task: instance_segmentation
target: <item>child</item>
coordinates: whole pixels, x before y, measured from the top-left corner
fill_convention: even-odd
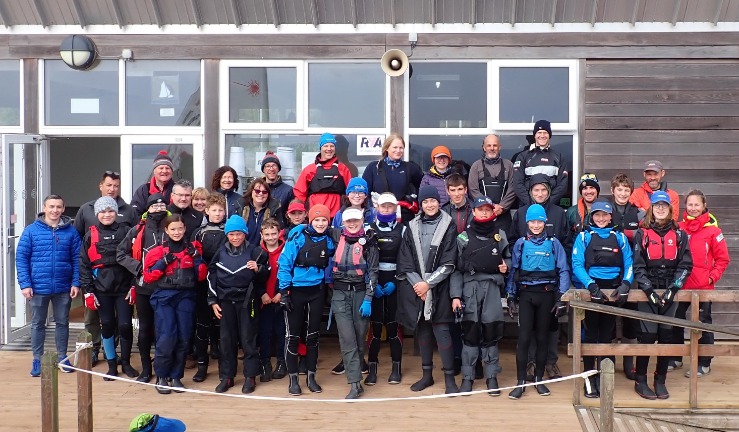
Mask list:
[[[165,233],[162,244],[155,247],[145,256],[143,272],[144,282],[154,287],[150,300],[154,313],[156,338],[154,368],[157,378],[157,391],[161,394],[169,394],[172,386],[176,392],[181,392],[180,388],[185,388],[181,381],[184,374],[185,359],[192,335],[196,294],[196,282],[205,280],[207,268],[196,248],[185,238],[185,226],[182,215],[174,214],[166,217],[162,223]]]
[[[261,297],[262,304],[259,325],[260,356],[262,371],[260,382],[267,382],[273,379],[283,379],[287,374],[287,367],[285,363],[285,324],[283,312],[279,305],[281,297],[277,287],[278,259],[282,252],[285,242],[281,235],[279,222],[272,217],[264,221],[262,225],[262,242],[260,246],[268,255],[268,267],[269,275],[266,283],[265,292]],[[277,360],[276,368],[272,371],[271,356],[273,341]]]
[[[297,199],[293,199],[290,203],[287,209],[287,225],[283,231],[282,236],[283,238],[287,238],[290,231],[295,227],[302,224],[306,223],[306,217],[307,215],[305,206],[303,202]]]
[[[104,196],[94,201],[94,211],[99,222],[90,228],[85,235],[80,253],[80,285],[84,291],[85,305],[89,310],[99,310],[102,327],[102,342],[108,365],[108,376],[118,376],[114,335],[117,326],[121,347],[121,369],[130,378],[138,377],[138,372],[130,364],[131,351],[133,342],[132,314],[136,296],[135,288],[132,284],[133,276],[116,260],[117,248],[126,235],[129,228],[116,222],[118,207],[116,200],[108,196]],[[108,382],[111,378],[103,378]]]
[[[356,177],[351,179],[346,189],[346,197],[342,199],[342,205],[341,209],[334,217],[332,223],[332,228],[342,228],[342,212],[349,208],[359,209],[362,212],[365,223],[370,224],[374,222],[376,212],[372,205],[367,184],[367,183],[362,177]]]
[[[267,258],[261,248],[246,241],[247,225],[241,216],[233,215],[226,222],[224,230],[228,241],[219,248],[209,265],[208,278],[209,289],[208,301],[217,319],[221,320],[220,331],[220,341],[221,357],[219,361],[220,381],[214,392],[223,393],[233,386],[237,368],[237,349],[240,341],[244,354],[243,369],[245,380],[241,393],[248,394],[255,391],[255,378],[259,371],[259,361],[257,346],[259,308],[257,301],[263,293],[259,291],[262,284],[255,283],[266,274]]]
[[[432,150],[431,157],[433,164],[421,180],[420,187],[427,185],[432,186],[436,188],[440,197],[440,205],[444,205],[450,200],[446,190],[445,179],[456,171],[450,169],[451,153],[447,147],[443,146],[437,146]]]
[[[197,285],[195,339],[194,348],[197,365],[197,370],[193,378],[193,382],[202,382],[206,379],[209,364],[208,351],[208,345],[210,340],[211,355],[220,356],[218,341],[220,336],[219,321],[215,319],[213,312],[207,301],[208,293],[208,283],[204,281]],[[224,224],[227,204],[224,196],[219,193],[213,193],[208,196],[205,206],[205,214],[208,221],[207,224],[197,229],[193,234],[191,241],[203,258],[205,263],[210,263],[215,254],[225,242]]]

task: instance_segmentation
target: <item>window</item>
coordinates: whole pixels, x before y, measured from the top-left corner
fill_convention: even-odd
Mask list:
[[[385,87],[386,77],[382,70],[374,63],[311,63],[308,68],[309,122],[310,127],[350,127],[381,128],[385,126]]]
[[[194,60],[154,60],[152,61],[139,61],[126,63],[126,125],[137,126],[197,126],[201,125],[200,61]]]
[[[499,71],[499,122],[524,123],[533,123],[540,119],[546,119],[553,123],[569,123],[569,69],[565,67],[501,67]]]
[[[20,94],[21,83],[20,78],[20,62],[16,60],[0,61],[0,83],[1,81],[4,89],[0,93],[0,126],[20,126],[20,109],[21,105]]]
[[[228,75],[229,112],[229,122],[234,123],[297,123],[297,71],[295,67],[230,67]]]
[[[45,115],[45,124],[56,126],[119,126],[118,60],[101,60],[95,68],[85,71],[79,71],[71,69],[61,60],[44,60]]]

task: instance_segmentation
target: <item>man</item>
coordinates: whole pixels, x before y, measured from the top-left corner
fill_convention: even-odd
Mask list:
[[[510,228],[511,218],[510,210],[515,204],[517,199],[513,184],[513,163],[501,157],[500,152],[502,148],[498,135],[490,134],[484,138],[482,146],[483,156],[471,165],[468,181],[470,194],[473,199],[483,196],[488,196],[494,202],[494,210],[499,226],[506,231]]]
[[[566,213],[568,223],[575,235],[584,230],[590,225],[590,209],[593,202],[599,197],[600,187],[596,175],[591,173],[585,173],[580,177],[579,192],[581,196],[577,203],[569,208]]]
[[[113,198],[116,202],[118,206],[116,221],[119,225],[130,228],[136,225],[138,221],[138,215],[135,209],[129,205],[119,196],[120,186],[120,173],[111,171],[105,171],[99,184],[99,189],[102,197],[107,196]],[[84,308],[84,317],[85,329],[91,334],[93,343],[92,358],[92,365],[95,366],[98,362],[101,343],[101,326],[98,311]],[[94,206],[96,199],[83,204],[80,208],[74,220],[74,227],[83,239],[90,227],[98,224],[98,217],[95,215]]]
[[[187,180],[178,180],[172,188],[171,199],[171,203],[166,209],[173,214],[181,214],[186,228],[185,238],[190,239],[197,228],[201,227],[203,220],[203,214],[192,207],[192,194],[193,186],[191,182]]]
[[[299,176],[294,188],[294,194],[296,198],[306,203],[306,207],[310,209],[314,204],[322,204],[328,207],[332,218],[341,208],[341,199],[352,176],[348,167],[336,159],[336,139],[333,134],[323,133],[319,140],[319,153],[315,159],[315,163],[305,167]]]
[[[72,225],[71,219],[63,215],[65,208],[63,199],[58,195],[49,195],[43,201],[43,211],[36,220],[24,230],[19,241],[16,253],[16,264],[18,283],[21,288],[23,296],[30,301],[32,318],[31,329],[31,338],[33,358],[31,377],[41,376],[41,358],[44,352],[45,328],[49,304],[53,306],[54,321],[56,325],[55,338],[56,348],[60,361],[66,357],[69,332],[69,315],[71,300],[79,295],[79,257],[81,245],[80,237]],[[72,369],[63,369],[64,372],[72,372]],[[68,359],[62,363],[69,365]]]
[[[468,197],[468,190],[467,183],[463,176],[455,173],[449,176],[446,182],[446,186],[449,197],[449,201],[440,208],[451,216],[456,226],[457,234],[464,232],[472,215],[472,208],[471,203]]]
[[[550,147],[550,140],[552,133],[550,122],[546,120],[539,120],[534,125],[533,134],[535,142],[529,150],[521,153],[513,164],[514,173],[513,178],[515,192],[519,200],[519,205],[523,206],[533,203],[529,194],[532,175],[543,174],[547,176],[551,185],[551,202],[558,206],[560,200],[567,192],[568,174],[566,162],[560,153]]]
[[[287,209],[294,196],[293,188],[289,185],[284,183],[279,173],[281,170],[281,164],[277,155],[270,151],[268,151],[262,159],[261,168],[264,174],[264,178],[269,186],[271,191],[271,197],[278,200],[282,209]],[[284,221],[278,221],[282,223]]]
[[[142,184],[135,192],[131,201],[131,205],[137,212],[140,217],[147,209],[146,204],[149,196],[155,193],[161,193],[167,202],[169,202],[174,182],[172,178],[174,167],[172,160],[169,156],[166,151],[160,151],[154,159],[153,166],[153,175],[149,182]]]
[[[654,191],[661,190],[667,192],[670,199],[670,204],[673,210],[673,219],[677,222],[679,215],[679,197],[677,192],[668,188],[667,183],[663,181],[666,172],[661,162],[657,160],[650,160],[645,163],[644,172],[645,181],[640,187],[635,189],[628,200],[638,208],[647,211],[651,205],[651,196]]]

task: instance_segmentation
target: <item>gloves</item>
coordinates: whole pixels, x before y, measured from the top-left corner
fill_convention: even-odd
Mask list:
[[[95,295],[91,293],[86,293],[85,295],[84,293],[84,298],[85,306],[90,310],[97,310],[99,305],[100,305]]]
[[[564,302],[559,300],[557,301],[556,301],[551,311],[554,314],[555,318],[559,318],[567,314],[567,304]]]
[[[617,307],[622,307],[626,303],[628,299],[628,295],[630,290],[630,286],[626,282],[622,282],[620,286],[612,292],[610,299],[616,302]]]
[[[666,312],[674,302],[678,289],[675,285],[670,285],[664,292],[661,297],[662,303],[662,307],[660,313]]]
[[[388,296],[393,293],[396,289],[396,285],[392,282],[387,282],[383,287],[383,289],[384,295]]]
[[[359,309],[359,311],[362,317],[370,317],[371,315],[371,302],[372,301],[364,299]]]
[[[385,295],[385,293],[383,289],[382,290],[382,285],[378,283],[375,287],[374,290],[374,296],[375,298],[379,298]]]
[[[644,290],[644,291],[647,297],[648,302],[653,306],[658,308],[662,306],[662,301],[652,288],[648,288]]]
[[[289,291],[285,290],[281,290],[280,292],[281,296],[279,304],[287,313],[292,312],[293,308],[293,306],[289,293]]]
[[[135,286],[131,286],[131,287],[128,293],[125,298],[129,303],[129,305],[134,305],[136,301],[136,293]]]
[[[167,266],[174,262],[177,258],[174,254],[170,252],[162,258],[163,263],[164,261],[165,266]]]
[[[509,294],[507,297],[508,307],[508,313],[509,317],[513,318],[515,317],[513,316],[518,314],[518,302],[514,295]]]
[[[196,257],[198,254],[198,252],[196,248],[191,244],[189,244],[186,250],[186,254],[192,257]]]
[[[600,304],[604,303],[606,296],[602,293],[597,284],[593,283],[592,283],[587,286],[591,296],[591,302],[597,303]]]

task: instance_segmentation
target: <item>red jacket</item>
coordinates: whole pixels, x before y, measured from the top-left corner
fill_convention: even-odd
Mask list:
[[[722,233],[715,219],[710,213],[706,212],[695,219],[685,214],[683,220],[678,224],[689,236],[689,245],[693,262],[693,269],[682,289],[696,289],[713,290],[715,284],[722,276],[729,264],[730,260],[727,244]],[[714,282],[709,284],[709,278]]]
[[[260,245],[264,251],[268,252],[269,256],[268,260],[269,266],[269,276],[266,283],[266,293],[270,298],[274,298],[277,293],[277,287],[278,259],[282,252],[285,243],[281,235],[278,241],[278,246],[275,250],[270,252],[267,248],[263,240],[262,240]]]
[[[654,192],[646,181],[642,185],[634,190],[629,199],[632,204],[641,209],[646,210],[650,208],[651,204],[650,195]],[[678,221],[679,215],[679,210],[680,202],[678,194],[673,190],[665,188],[664,191],[669,195],[673,213],[673,220]]]
[[[333,164],[338,161],[336,157],[325,161],[319,161],[320,155],[316,157],[316,162],[305,167],[298,177],[294,187],[294,194],[296,198],[306,203],[308,208],[316,204],[325,204],[329,209],[332,217],[340,210],[341,204],[341,199],[345,192],[340,194],[334,193],[315,193],[311,194],[308,200],[308,193],[310,188],[310,184],[316,174],[318,164],[322,165],[324,169],[330,169]],[[338,162],[338,171],[344,182],[345,189],[352,177],[350,170],[345,164]]]
[[[163,269],[159,268],[164,264],[160,260],[170,252],[169,247],[164,245],[159,245],[152,249],[144,258],[143,275],[144,282],[148,284],[156,284],[164,276],[172,276],[177,274],[180,269],[184,270],[193,269],[197,281],[204,281],[207,275],[207,266],[199,254],[194,258],[186,254],[186,248],[179,252],[172,252],[177,259],[168,265]]]

